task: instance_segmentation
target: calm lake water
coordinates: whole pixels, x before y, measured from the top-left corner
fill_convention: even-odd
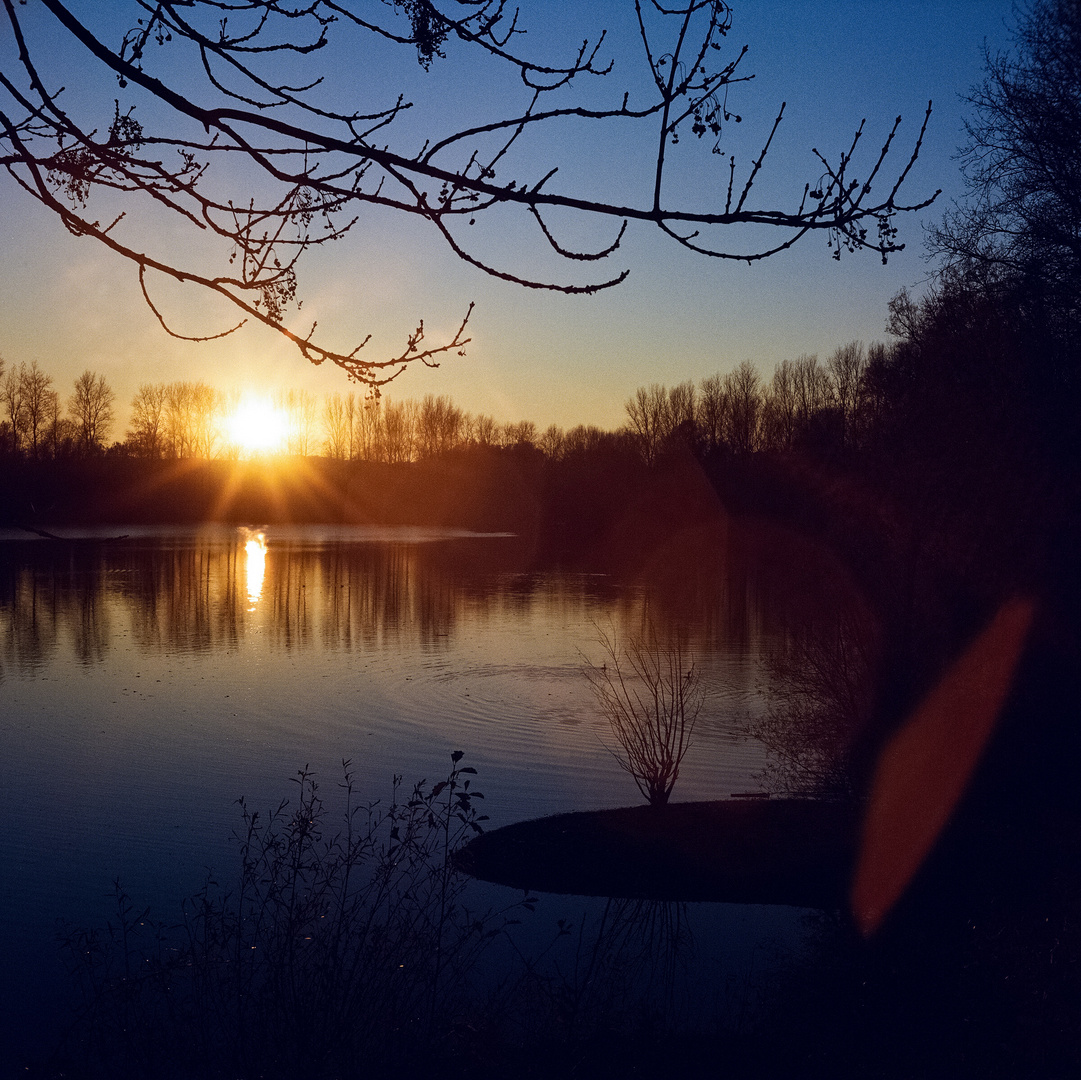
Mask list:
[[[537,568],[523,542],[512,536],[411,529],[272,527],[263,532],[217,526],[196,530],[127,530],[127,539],[97,542],[84,530],[78,543],[0,538],[0,812],[3,816],[1,906],[7,938],[0,1004],[7,1048],[48,1023],[62,984],[56,944],[57,922],[105,923],[113,879],[160,917],[169,918],[211,868],[227,874],[236,864],[237,797],[269,810],[290,793],[289,777],[309,765],[333,791],[344,758],[352,761],[359,789],[374,798],[388,795],[394,773],[412,781],[445,775],[454,749],[476,768],[491,827],[543,814],[636,804],[641,797],[605,747],[611,738],[582,674],[584,655],[600,660],[599,630],[625,637],[649,623],[680,627],[703,674],[707,700],[674,794],[680,800],[716,799],[761,787],[762,747],[744,733],[747,722],[764,708],[765,656],[787,631],[785,604],[771,603],[754,544],[724,532],[680,548],[646,573],[584,572]],[[714,928],[731,973],[777,942],[799,939],[798,913],[700,904],[697,917]],[[574,907],[571,898],[544,898],[537,918],[550,920]]]

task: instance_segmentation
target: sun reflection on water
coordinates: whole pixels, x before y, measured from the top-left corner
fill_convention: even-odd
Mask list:
[[[248,538],[245,544],[246,560],[246,576],[249,607],[250,612],[254,612],[261,595],[265,573],[266,551],[266,537],[264,532],[248,533]]]

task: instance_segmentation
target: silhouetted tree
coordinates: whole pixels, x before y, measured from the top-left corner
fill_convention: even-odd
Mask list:
[[[698,404],[697,392],[693,382],[688,380],[669,389],[666,419],[666,442],[677,438],[693,450],[696,446],[698,441]]]
[[[762,403],[760,392],[760,378],[757,371],[749,361],[743,361],[736,369],[725,376],[725,387],[729,406],[728,441],[733,452],[739,455],[746,456],[758,448]]]
[[[413,460],[415,453],[416,409],[415,403],[411,401],[392,403],[388,401],[383,405],[382,416],[381,435],[379,445],[379,459],[391,463],[405,463]]]
[[[152,295],[158,274],[209,290],[236,306],[243,316],[281,331],[314,364],[329,360],[368,384],[385,383],[411,361],[429,362],[464,348],[468,310],[456,333],[430,346],[421,322],[395,355],[380,357],[327,347],[293,325],[301,254],[347,234],[364,210],[379,206],[422,221],[460,257],[489,275],[530,287],[586,294],[624,281],[626,268],[574,283],[534,276],[485,256],[467,226],[489,211],[516,213],[536,246],[572,267],[613,257],[629,221],[656,227],[673,242],[706,256],[752,261],[788,247],[809,233],[825,234],[833,252],[866,248],[886,256],[897,249],[895,216],[930,202],[903,203],[898,194],[920,149],[923,128],[893,180],[881,175],[899,120],[874,154],[854,157],[863,128],[833,163],[815,152],[814,178],[783,208],[754,203],[757,182],[784,111],[783,104],[754,161],[737,171],[735,156],[723,154],[728,127],[742,118],[731,110],[732,89],[750,78],[741,71],[744,51],[725,52],[732,14],[724,0],[685,0],[673,7],[634,2],[638,60],[602,57],[605,35],[573,46],[563,63],[527,52],[526,17],[498,0],[420,0],[404,4],[262,0],[179,0],[77,8],[60,0],[40,0],[29,8],[3,0],[12,39],[0,84],[0,161],[15,184],[53,213],[76,235],[91,237],[134,264],[147,302],[166,330],[168,321]],[[575,145],[559,137],[563,124],[641,129],[646,185],[631,201],[612,196],[592,172],[586,189],[554,186],[560,159],[550,159],[551,147]],[[398,50],[417,57],[433,79],[444,64],[467,65],[474,86],[513,76],[521,94],[476,95],[494,114],[449,119],[434,109],[412,124],[411,102],[387,85],[385,54]],[[721,160],[716,199],[704,209],[669,200],[667,179],[681,136],[693,136]],[[561,210],[611,226],[610,240],[595,251],[571,250],[553,230]],[[330,86],[327,54],[353,58],[349,80]],[[98,114],[99,78],[119,89],[112,116]],[[607,99],[586,89],[599,75],[625,80]],[[64,96],[49,61],[64,54]],[[199,250],[177,239],[176,229],[190,226]],[[528,243],[517,243],[508,258],[529,257]],[[373,72],[370,101],[356,88]],[[96,206],[99,191],[111,199],[107,213]]]
[[[578,425],[566,432],[563,447],[563,457],[568,458],[597,452],[619,438],[615,434],[605,432],[595,425]]]
[[[639,387],[633,396],[626,401],[624,406],[628,417],[628,429],[646,463],[653,464],[668,433],[668,398],[665,386],[654,383],[647,387]]]
[[[64,416],[60,406],[60,397],[56,391],[51,390],[48,395],[45,412],[44,444],[50,456],[56,458],[69,451],[76,444],[78,432],[75,425],[71,420]]]
[[[727,410],[727,397],[723,378],[718,374],[703,379],[699,386],[697,420],[699,440],[702,446],[709,452],[716,452],[724,445]]]
[[[769,421],[771,445],[781,450],[790,450],[794,444],[797,425],[797,399],[795,361],[784,359],[775,369],[770,384]]]
[[[381,451],[382,399],[374,398],[362,403],[355,413],[353,426],[354,450],[352,456],[363,460],[379,460]]]
[[[289,390],[277,395],[276,406],[286,413],[288,430],[287,439],[287,448],[289,453],[304,457],[314,454],[317,445],[318,401],[314,394],[306,390]]]
[[[20,450],[23,425],[22,389],[18,369],[13,366],[7,373],[0,385],[0,398],[2,402],[7,424],[11,450],[16,453]]]
[[[534,446],[537,438],[535,422],[526,420],[525,421],[511,422],[502,425],[501,444],[506,447]]]
[[[165,446],[165,417],[167,390],[164,384],[141,384],[132,401],[130,424],[127,434],[128,445],[136,455],[154,458],[162,457]]]
[[[40,443],[45,432],[50,403],[50,395],[54,393],[51,377],[40,370],[35,360],[29,368],[21,364],[19,375],[21,403],[21,414],[24,432],[29,444],[30,453],[36,457],[40,454]]]
[[[1081,70],[1081,7],[1076,0],[1037,0],[1019,9],[1013,51],[987,55],[985,80],[966,98],[974,112],[965,125],[967,140],[960,153],[968,193],[932,234],[932,251],[943,257],[946,268],[974,271],[979,275],[1018,274],[1041,281],[1067,303],[1076,317],[1081,276]]]
[[[863,344],[856,340],[838,348],[828,358],[826,368],[830,384],[830,397],[839,414],[841,448],[846,449],[853,440],[867,360]]]
[[[416,437],[418,454],[423,457],[431,457],[454,448],[461,439],[464,417],[462,411],[445,395],[436,396],[429,394],[424,397],[419,407],[417,415]]]
[[[103,375],[87,370],[75,381],[74,391],[69,401],[68,410],[77,429],[79,443],[84,452],[103,447],[108,436],[114,419],[113,406],[116,396],[106,382]]]
[[[324,452],[327,457],[341,460],[350,458],[352,425],[350,416],[347,412],[346,401],[340,393],[333,393],[325,397],[323,406]]]
[[[562,455],[565,442],[565,435],[563,431],[558,425],[551,424],[538,439],[537,445],[549,460],[558,460]]]
[[[634,780],[637,787],[652,807],[666,805],[679,775],[679,768],[688,750],[702,702],[701,678],[684,642],[677,639],[664,639],[651,626],[644,634],[630,637],[624,646],[603,631],[597,637],[605,658],[599,665],[587,660],[584,673],[620,748],[612,751],[618,763]]]

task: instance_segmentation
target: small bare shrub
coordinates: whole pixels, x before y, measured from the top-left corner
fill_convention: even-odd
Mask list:
[[[621,749],[610,751],[623,769],[631,775],[643,796],[653,807],[666,805],[679,774],[679,767],[687,751],[702,702],[700,676],[683,643],[675,639],[661,640],[652,626],[641,636],[633,636],[621,647],[614,636],[600,631],[598,639],[606,657],[599,666],[586,658],[585,675]]]
[[[480,998],[469,983],[485,950],[515,921],[509,915],[536,902],[527,896],[504,911],[471,911],[464,903],[465,877],[452,865],[451,852],[483,828],[468,767],[460,767],[461,751],[455,751],[447,778],[431,785],[422,780],[408,796],[395,776],[390,804],[358,801],[349,761],[343,763],[342,814],[332,816],[309,769],[298,772],[296,796],[265,818],[241,800],[240,873],[229,888],[211,879],[184,904],[179,925],[151,921],[116,883],[118,919],[105,929],[71,930],[62,946],[79,999],[78,1014],[59,1054],[80,1064],[79,1076],[204,1077],[208,1079],[389,1076],[441,1046]]]

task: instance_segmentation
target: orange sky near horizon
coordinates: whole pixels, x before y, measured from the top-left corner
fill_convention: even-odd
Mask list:
[[[930,97],[936,106],[924,150],[906,188],[912,201],[944,188],[937,206],[899,221],[906,248],[884,267],[872,252],[830,259],[823,237],[808,236],[793,250],[752,266],[701,259],[632,227],[618,256],[631,275],[621,287],[592,297],[542,294],[489,278],[461,262],[416,222],[382,212],[368,215],[349,239],[308,256],[299,273],[305,327],[316,317],[330,344],[348,350],[371,331],[370,351],[379,358],[396,352],[421,317],[432,340],[453,333],[471,301],[477,301],[465,358],[452,354],[436,370],[414,365],[385,391],[393,399],[447,393],[462,409],[508,421],[616,427],[624,420],[623,403],[637,386],[699,379],[751,359],[767,376],[779,361],[809,351],[824,356],[846,341],[883,339],[887,300],[903,286],[919,290],[929,270],[922,256],[923,230],[961,190],[954,153],[962,137],[963,93],[980,78],[985,40],[993,50],[1007,45],[1011,0],[958,0],[954,3],[763,2],[737,5],[730,40],[737,47],[746,41],[755,81],[737,90],[749,147],[758,143],[783,99],[790,104],[765,169],[769,177],[765,190],[797,195],[813,171],[812,145],[836,154],[865,115],[868,119],[865,153],[876,151],[897,113],[903,116],[894,168],[904,163]],[[64,395],[85,368],[102,373],[116,391],[121,418],[140,382],[203,381],[225,391],[274,392],[294,387],[316,393],[361,390],[328,364],[314,369],[283,337],[253,325],[217,342],[191,343],[166,336],[140,295],[135,269],[88,239],[78,239],[8,182],[0,226],[0,354],[9,365],[37,362]],[[213,333],[237,319],[212,297],[181,295],[161,281],[150,283],[158,300],[184,333]],[[568,154],[585,182],[605,165],[604,150],[581,141]],[[566,10],[554,0],[523,5],[524,18],[537,11],[543,36],[557,33],[551,9]],[[25,11],[43,42],[50,42],[49,13],[28,7]],[[482,241],[511,248],[517,236],[493,229]],[[689,164],[686,179],[692,203],[699,173]],[[613,56],[622,62],[619,34],[614,35]],[[402,79],[417,81],[416,60]],[[102,85],[110,107],[115,87]]]

